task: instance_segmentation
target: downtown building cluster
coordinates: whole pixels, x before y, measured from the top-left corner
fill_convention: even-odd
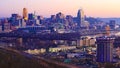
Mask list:
[[[10,18],[0,19],[0,30],[4,32],[8,32],[13,31],[18,29],[21,30],[25,30],[26,32],[33,33],[42,33],[47,32],[52,33],[50,32],[65,33],[70,33],[85,30],[106,30],[104,29],[108,30],[106,32],[108,36],[110,33],[109,29],[114,29],[112,30],[119,28],[119,25],[115,23],[117,22],[114,20],[110,20],[110,21],[106,23],[102,21],[98,18],[86,17],[83,10],[81,9],[79,9],[76,17],[74,17],[71,15],[64,15],[64,14],[60,12],[54,15],[50,15],[52,16],[49,18],[45,18],[42,16],[36,15],[36,12],[30,13],[27,12],[29,11],[25,8],[23,8],[23,14],[21,17],[20,15],[15,13],[13,15],[12,13]],[[96,62],[104,63],[113,62],[113,51],[114,47],[116,44],[113,46],[114,42],[114,38],[107,36],[104,36],[95,38],[90,38],[84,37],[79,39],[78,42],[81,45],[78,45],[84,48],[91,46],[91,45],[94,46],[96,42],[97,46],[96,47],[97,49],[95,53],[96,53]],[[65,47],[65,46],[63,47],[49,48],[51,52],[58,52],[63,50],[76,49],[76,47],[71,46]],[[117,39],[117,47],[119,47],[119,39],[118,37],[115,41],[115,43]],[[86,51],[85,49],[84,51]],[[44,52],[44,49],[43,50]]]
[[[76,15],[76,17],[74,17],[71,15],[64,15],[64,14],[60,12],[54,15],[50,15],[52,16],[50,18],[46,18],[42,16],[38,15],[36,15],[36,12],[30,13],[28,12],[27,8],[23,8],[23,13],[21,17],[20,15],[15,13],[13,15],[12,13],[10,18],[0,19],[1,31],[8,31],[15,30],[19,28],[23,28],[23,27],[25,28],[29,26],[30,27],[44,27],[44,28],[49,30],[59,32],[57,33],[73,32],[78,31],[82,29],[85,30],[85,29],[90,30],[88,29],[100,30],[104,29],[108,24],[110,27],[110,28],[115,29],[119,27],[118,24],[117,26],[115,20],[112,20],[108,23],[106,23],[96,18],[90,17],[86,17],[84,13],[83,9],[79,9]]]

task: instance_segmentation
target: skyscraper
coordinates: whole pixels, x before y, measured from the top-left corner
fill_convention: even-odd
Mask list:
[[[77,15],[77,23],[79,27],[83,27],[84,25],[84,13],[82,9],[79,9]]]
[[[17,20],[18,16],[18,14],[12,14],[11,17],[12,19]]]
[[[96,38],[97,44],[97,62],[105,63],[106,62],[112,62],[113,58],[113,52],[112,54],[113,46],[114,38],[105,36],[101,37]]]
[[[28,20],[28,12],[26,8],[23,8],[23,18],[24,20]]]
[[[109,24],[111,29],[115,29],[116,21],[114,20],[110,20]]]
[[[56,14],[56,21],[60,23],[64,23],[64,21],[65,17],[63,13],[60,12]]]
[[[31,13],[29,14],[28,15],[28,19],[30,20],[34,20],[34,15],[35,14]]]

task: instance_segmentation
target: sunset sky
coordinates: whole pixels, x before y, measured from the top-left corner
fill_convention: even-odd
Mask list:
[[[1,0],[0,3],[0,17],[8,17],[13,13],[17,13],[21,15],[22,15],[22,10],[25,6],[27,8],[29,13],[36,11],[37,16],[38,15],[41,15],[45,17],[50,17],[50,15],[55,14],[59,12],[61,12],[65,14],[65,15],[69,15],[67,14],[71,15],[76,16],[78,9],[82,8],[83,9],[85,14],[87,15],[85,16],[100,17],[120,17],[120,0]]]

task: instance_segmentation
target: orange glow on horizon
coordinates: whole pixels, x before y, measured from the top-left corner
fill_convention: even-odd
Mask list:
[[[36,11],[37,14],[40,15],[47,17],[51,17],[49,16],[57,13],[60,12],[61,12],[65,14],[65,15],[69,15],[67,14],[71,15],[76,16],[77,14],[78,9],[82,8],[84,11],[85,15],[95,17],[120,17],[120,10],[119,8],[120,4],[120,0],[20,0],[22,1],[14,0],[10,1],[12,0],[3,0],[2,2],[1,0],[0,9],[1,10],[3,11],[0,12],[0,16],[9,16],[13,13],[20,13],[18,14],[22,15],[22,10],[25,6],[27,8],[29,12],[27,13],[31,13],[35,11]]]

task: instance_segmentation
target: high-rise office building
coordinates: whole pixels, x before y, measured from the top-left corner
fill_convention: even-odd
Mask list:
[[[83,27],[84,25],[84,16],[85,18],[84,13],[82,9],[79,9],[77,15],[77,24],[79,27]]]
[[[60,23],[64,23],[64,21],[65,17],[63,13],[60,12],[56,14],[56,21]]]
[[[67,15],[66,18],[70,24],[71,23],[73,22],[73,17],[71,15]]]
[[[114,20],[110,20],[109,24],[111,29],[115,29],[116,21]]]
[[[31,13],[29,14],[28,15],[28,19],[30,20],[34,20],[34,15],[35,14]]]
[[[10,21],[11,19],[11,26],[19,26],[19,22],[20,16],[17,14],[12,14],[11,17]]]
[[[28,12],[26,8],[23,8],[23,18],[24,20],[28,20]]]
[[[51,15],[51,22],[55,23],[56,21],[56,15]]]
[[[17,20],[18,16],[18,14],[12,14],[11,17],[13,20]]]
[[[105,36],[101,37],[96,38],[97,46],[97,62],[105,63],[106,62],[112,62],[113,58],[113,55],[112,51],[113,53],[112,49],[113,51],[113,46],[114,38]]]

